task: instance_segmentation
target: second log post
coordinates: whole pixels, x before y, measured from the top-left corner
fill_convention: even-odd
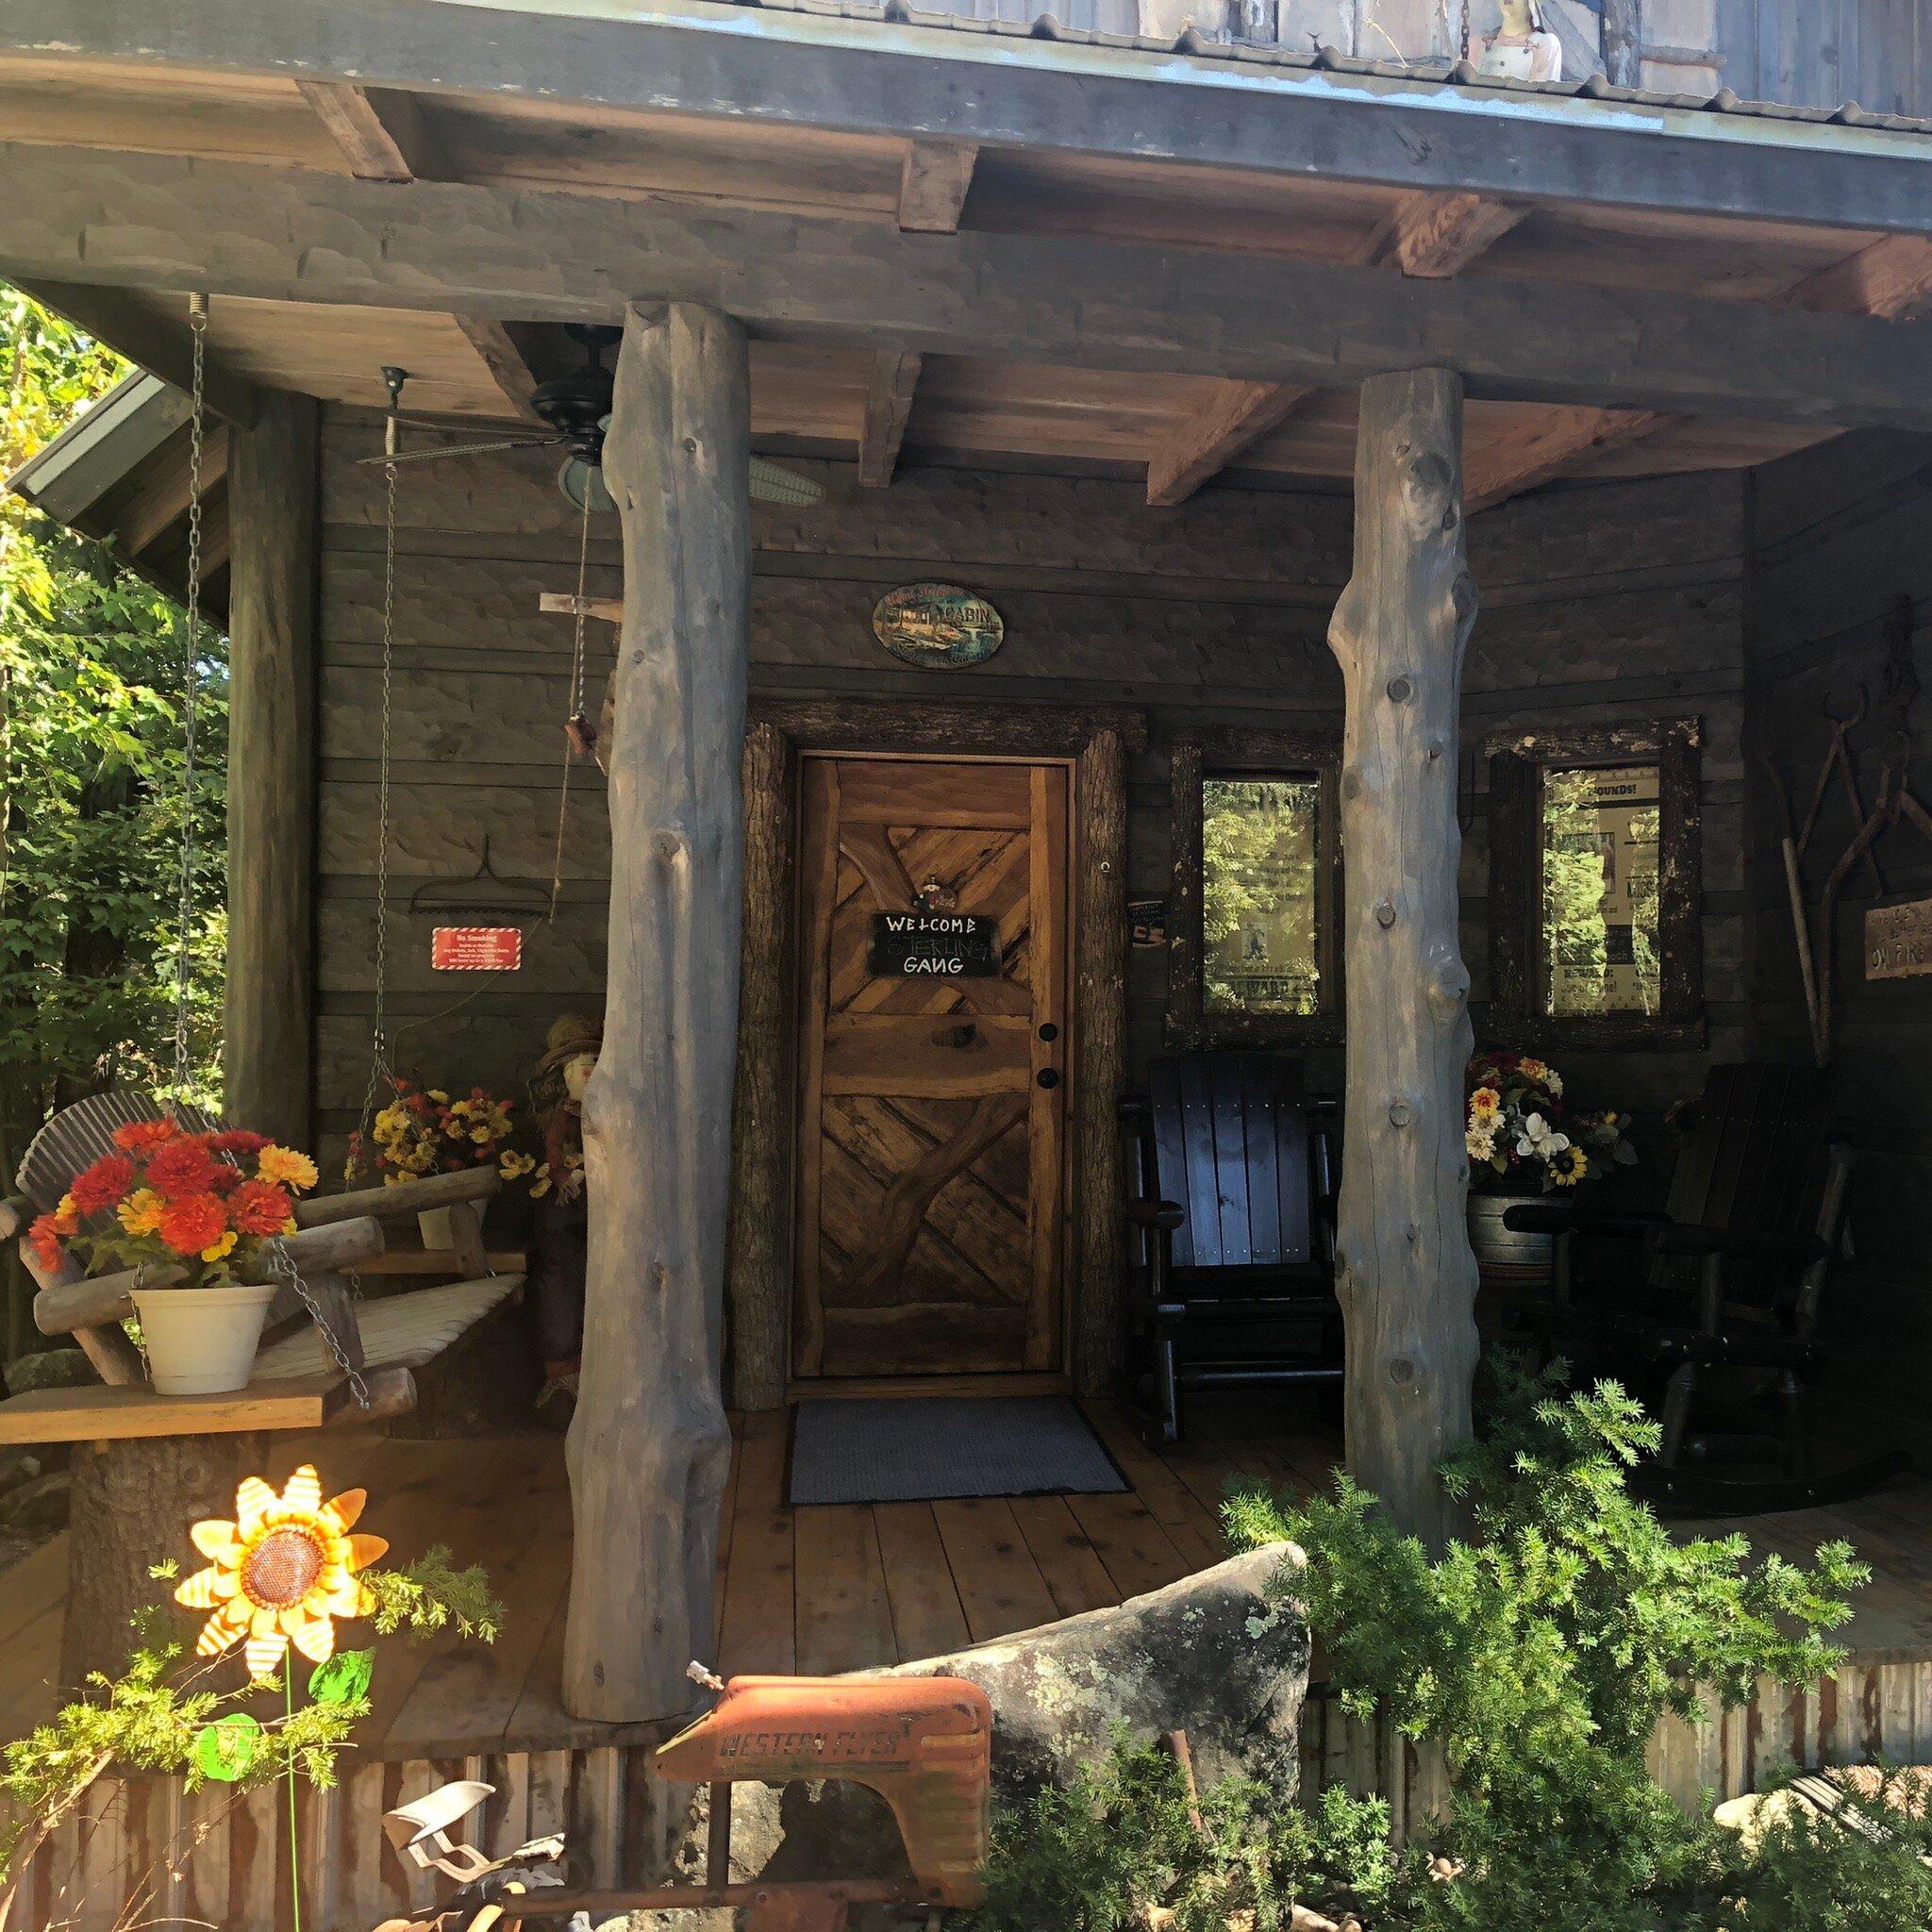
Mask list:
[[[1462,382],[1456,372],[1430,369],[1374,377],[1362,386],[1356,471],[1354,570],[1329,627],[1346,687],[1341,798],[1348,1004],[1345,1126],[1338,1235],[1338,1291],[1347,1329],[1346,1453],[1350,1474],[1381,1497],[1402,1528],[1440,1554],[1455,1517],[1433,1465],[1468,1439],[1478,1343],[1474,1313],[1477,1272],[1467,1236],[1462,1078],[1474,1044],[1459,934],[1457,789],[1460,671],[1477,601],[1466,562],[1461,481]]]

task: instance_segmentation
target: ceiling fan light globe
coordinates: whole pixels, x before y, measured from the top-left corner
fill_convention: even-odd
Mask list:
[[[595,515],[613,514],[617,508],[603,478],[601,467],[589,462],[579,456],[570,456],[565,458],[558,470],[558,480],[560,492],[575,508]]]

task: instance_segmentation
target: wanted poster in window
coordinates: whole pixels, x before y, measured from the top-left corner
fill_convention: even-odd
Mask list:
[[[1313,1014],[1319,1004],[1315,924],[1318,785],[1311,779],[1208,779],[1203,786],[1203,918],[1205,1005],[1211,1010],[1260,1013]]]
[[[1656,1011],[1658,992],[1657,948],[1659,770],[1654,765],[1549,772],[1545,778],[1543,881],[1545,950],[1550,978],[1548,1008],[1554,1015]]]

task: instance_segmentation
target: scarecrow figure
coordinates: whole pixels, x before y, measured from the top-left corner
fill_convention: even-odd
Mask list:
[[[541,1418],[558,1427],[567,1427],[575,1406],[584,1319],[588,1231],[581,1104],[601,1046],[601,1024],[584,1015],[565,1014],[554,1021],[531,1084],[535,1113],[544,1135],[544,1158],[533,1180],[534,1239],[527,1290],[545,1378],[536,1403]]]
[[[1561,42],[1548,27],[1540,0],[1503,0],[1501,29],[1487,38],[1476,68],[1482,75],[1492,77],[1537,82],[1555,82],[1562,77]]]

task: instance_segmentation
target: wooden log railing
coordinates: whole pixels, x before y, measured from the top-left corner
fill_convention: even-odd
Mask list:
[[[306,1230],[369,1215],[379,1219],[481,1201],[494,1196],[503,1185],[494,1168],[481,1167],[424,1176],[391,1186],[361,1189],[341,1194],[315,1197],[296,1203],[295,1215],[298,1227]]]
[[[54,1335],[122,1321],[134,1313],[133,1290],[171,1287],[185,1279],[189,1271],[185,1264],[136,1269],[42,1288],[35,1298],[35,1321],[43,1334]],[[291,1262],[302,1273],[324,1273],[351,1267],[380,1255],[384,1244],[380,1224],[372,1217],[365,1215],[294,1234],[285,1243]]]

